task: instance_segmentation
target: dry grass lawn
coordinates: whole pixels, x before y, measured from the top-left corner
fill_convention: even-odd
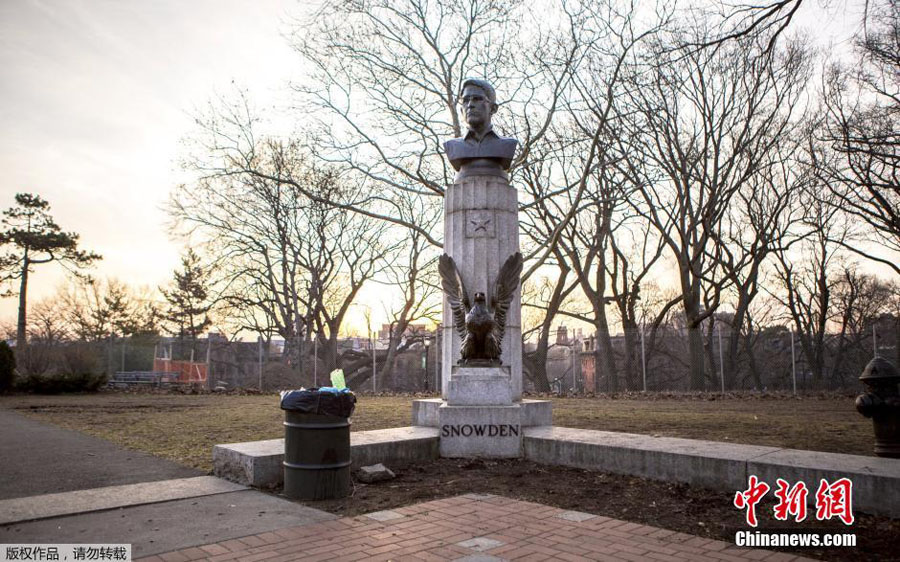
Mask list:
[[[871,422],[856,413],[852,397],[809,397],[805,398],[744,396],[727,398],[654,396],[615,399],[601,398],[554,398],[554,423],[560,426],[734,442],[872,456],[873,436]],[[282,418],[277,396],[145,394],[111,393],[87,395],[0,397],[0,407],[13,409],[36,419],[106,439],[129,448],[143,451],[203,470],[211,470],[211,451],[214,444],[277,438],[283,436]],[[360,395],[351,430],[358,431],[410,425],[411,397]]]

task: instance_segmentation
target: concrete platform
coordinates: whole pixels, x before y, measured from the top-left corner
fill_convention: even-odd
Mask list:
[[[853,510],[900,518],[900,460],[707,441],[555,427],[526,428],[523,446],[525,458],[542,464],[559,465],[638,476],[658,480],[679,482],[732,492],[746,489],[748,476],[755,475],[775,489],[775,480],[780,477],[792,484],[803,479],[810,491],[808,501],[813,504],[820,477],[832,482],[844,476],[853,481]]]
[[[197,477],[114,486],[4,500],[0,501],[0,525],[80,513],[87,513],[124,507],[233,492],[248,489],[241,485],[210,476]]]
[[[240,491],[114,509],[10,524],[0,526],[0,543],[32,544],[39,543],[75,544],[80,543],[131,543],[133,556],[140,557],[217,542],[228,542],[248,535],[270,533],[286,527],[312,524],[333,520],[336,516],[322,511],[257,491],[244,489]]]
[[[509,367],[494,367],[480,368],[453,366],[448,384],[447,397],[447,403],[451,405],[511,405],[513,401],[513,394],[511,384]]]
[[[869,513],[900,518],[900,459],[895,459],[787,449],[782,449],[748,460],[747,472],[770,484],[774,488],[776,479],[781,478],[793,484],[801,480],[805,482],[812,502],[821,479],[826,479],[829,483],[846,476],[852,481],[853,507]]]
[[[379,463],[409,462],[438,459],[438,429],[429,427],[403,427],[350,433],[351,445],[351,461],[353,466],[363,466]],[[283,473],[284,439],[274,439],[261,441],[216,445],[213,449],[214,475],[241,484],[261,488],[276,488],[283,484]]]
[[[544,426],[552,425],[552,403],[547,400],[524,399],[519,402],[513,402],[519,405],[522,414],[520,423],[523,427]],[[439,412],[442,405],[446,403],[443,399],[435,398],[433,399],[421,399],[413,400],[412,411],[412,425],[438,428],[440,424]]]
[[[657,437],[635,434],[556,427],[526,428],[524,443],[525,458],[542,464],[559,465],[644,477],[658,480],[682,482],[708,488],[738,490],[747,487],[747,463],[750,458],[777,451],[775,447],[763,447],[686,439]]]
[[[821,478],[832,482],[845,476],[853,482],[853,510],[900,518],[900,460],[707,441],[546,426],[523,427],[522,455],[525,459],[548,465],[561,465],[676,482],[731,492],[746,489],[749,475],[755,475],[775,489],[777,477],[793,483],[803,480],[810,491],[808,498],[812,504]],[[432,460],[439,457],[439,429],[432,427],[407,427],[394,429],[351,433],[351,457],[356,465]],[[215,473],[242,484],[260,487],[278,487],[282,481],[283,440],[257,442],[215,446],[214,455]],[[436,415],[443,402],[438,400],[417,400],[422,416]]]

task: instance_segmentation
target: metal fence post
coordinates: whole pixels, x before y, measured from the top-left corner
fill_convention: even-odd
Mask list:
[[[641,342],[641,351],[642,365],[643,385],[643,389],[646,394],[647,391],[647,382],[646,363],[645,344],[644,327],[642,323],[640,330]]]
[[[721,332],[721,324],[716,323],[717,334],[718,338],[719,350],[719,364],[720,376],[721,382],[722,394],[725,394],[724,364],[723,359],[723,350]]]
[[[797,393],[796,370],[795,347],[794,340],[794,332],[792,327],[790,333],[791,350],[792,368],[793,394],[796,395]]]

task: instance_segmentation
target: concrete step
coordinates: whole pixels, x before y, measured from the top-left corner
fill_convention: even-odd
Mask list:
[[[547,426],[524,427],[523,454],[525,459],[548,465],[560,465],[682,483],[731,492],[746,490],[749,475],[755,475],[775,490],[778,477],[793,485],[802,480],[809,491],[808,499],[812,503],[822,478],[831,483],[843,477],[849,478],[853,486],[853,509],[891,517],[900,517],[900,459],[891,459],[709,441]],[[437,428],[414,426],[392,429],[351,433],[351,457],[354,465],[432,460],[438,457],[439,435]],[[216,474],[240,483],[260,487],[278,487],[283,482],[283,439],[215,446],[214,463]]]
[[[350,433],[352,466],[357,467],[381,463],[388,465],[392,463],[432,460],[438,458],[438,428],[412,426]],[[217,476],[245,485],[261,488],[274,488],[283,485],[283,473],[284,439],[273,439],[261,441],[215,445],[213,451],[214,472]]]
[[[546,426],[526,428],[523,445],[525,458],[542,464],[567,466],[636,476],[658,480],[679,482],[732,492],[746,490],[749,475],[755,475],[775,490],[778,477],[792,485],[802,480],[809,491],[808,502],[813,503],[821,478],[831,483],[844,476],[852,481],[852,509],[892,517],[900,517],[900,459],[893,459],[708,441]]]
[[[194,477],[114,486],[10,499],[0,501],[0,525],[28,521],[73,514],[85,513],[146,504],[226,493],[248,489],[244,486],[211,476]]]

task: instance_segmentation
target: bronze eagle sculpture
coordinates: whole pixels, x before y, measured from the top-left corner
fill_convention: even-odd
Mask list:
[[[488,304],[484,293],[478,292],[474,294],[474,303],[470,301],[465,285],[452,257],[444,253],[439,259],[439,270],[443,291],[452,310],[453,324],[461,339],[461,365],[485,366],[499,365],[502,342],[505,330],[507,313],[515,291],[519,285],[523,262],[522,253],[516,252],[507,259],[499,272]]]

